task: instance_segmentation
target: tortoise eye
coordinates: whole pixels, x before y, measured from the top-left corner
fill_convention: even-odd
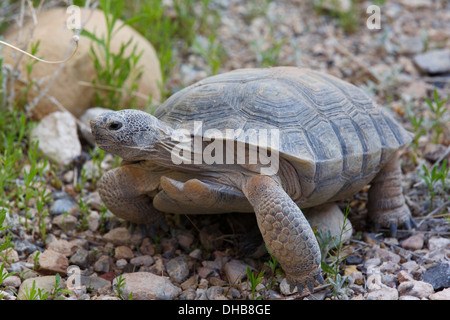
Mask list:
[[[110,123],[108,127],[110,130],[114,130],[114,131],[118,130],[122,127],[122,123],[117,121],[114,121]]]

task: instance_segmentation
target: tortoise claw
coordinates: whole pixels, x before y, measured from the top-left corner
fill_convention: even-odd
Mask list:
[[[297,287],[298,292],[300,295],[303,294],[304,288],[306,287],[310,293],[314,293],[314,285],[315,281],[316,281],[321,284],[325,283],[324,279],[319,270],[317,274],[315,275],[309,275],[300,279],[293,279],[289,277],[287,278],[291,292]]]
[[[418,228],[418,225],[413,217],[410,217],[410,220],[409,220],[411,224],[412,224],[414,228]]]
[[[412,230],[411,223],[411,221],[410,220],[406,220],[404,223],[405,228],[410,231]]]
[[[307,285],[310,292],[313,293],[314,291],[314,282],[312,281],[307,281]]]
[[[390,223],[389,225],[391,236],[395,238],[397,235],[397,223],[395,222]]]
[[[325,282],[325,281],[322,275],[319,273],[319,274],[315,276],[316,282],[317,280],[320,284],[324,284]]]
[[[302,294],[303,292],[303,287],[304,289],[303,285],[299,284],[297,286],[297,290],[299,294]]]

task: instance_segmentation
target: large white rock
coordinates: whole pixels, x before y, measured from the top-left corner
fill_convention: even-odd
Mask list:
[[[94,50],[98,49],[94,41],[82,35],[79,40],[78,51],[64,66],[49,89],[36,106],[30,110],[34,119],[39,120],[49,113],[60,110],[50,97],[54,97],[60,104],[77,117],[81,116],[87,108],[93,107],[94,88],[82,84],[82,82],[91,83],[95,76],[94,63],[90,55],[91,47],[94,43]],[[139,107],[146,107],[147,101],[140,96],[148,97],[151,93],[153,103],[158,103],[161,97],[159,87],[162,83],[162,79],[159,60],[151,43],[137,31],[128,25],[123,25],[123,21],[118,20],[115,26],[111,43],[111,52],[118,53],[122,45],[132,39],[132,43],[125,49],[125,56],[129,56],[136,44],[136,54],[143,53],[138,63],[138,67],[143,73],[136,90],[139,95],[137,103]],[[38,23],[34,30],[32,43],[40,41],[37,56],[49,60],[57,60],[64,59],[68,54],[74,33],[67,26],[67,22],[70,16],[65,6],[42,11],[36,15]],[[106,31],[106,21],[102,10],[86,10],[82,8],[80,12],[82,21],[89,19],[85,26],[85,30],[95,34],[98,38],[105,37]],[[30,31],[34,26],[33,19],[29,19],[22,28],[18,28],[14,23],[2,35],[6,42],[21,47],[27,43]],[[56,71],[60,68],[60,64],[49,64],[38,62],[32,67],[31,78],[39,82],[39,88],[46,88]],[[4,56],[4,64],[15,66],[15,57],[18,53],[6,47],[2,52]],[[18,67],[22,79],[27,77],[26,67],[29,58],[22,58]],[[34,88],[28,93],[29,103],[42,93]],[[24,85],[18,81],[16,83],[18,96]],[[120,104],[126,106],[126,98]],[[29,44],[25,49],[30,52]]]
[[[36,139],[39,143],[39,148],[42,153],[47,156],[56,163],[61,166],[65,166],[70,164],[74,157],[80,155],[81,151],[81,144],[78,138],[76,120],[69,112],[54,112],[44,117],[38,125],[31,131],[31,138]]]

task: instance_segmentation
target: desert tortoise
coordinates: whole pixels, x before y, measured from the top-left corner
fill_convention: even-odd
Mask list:
[[[264,69],[242,69],[207,78],[174,94],[151,115],[138,110],[125,110],[104,113],[91,122],[91,129],[99,147],[124,159],[121,166],[105,173],[99,184],[99,192],[106,206],[117,216],[136,223],[154,223],[160,219],[163,212],[187,214],[237,212],[255,212],[260,230],[267,247],[279,261],[291,283],[297,285],[300,292],[306,284],[311,290],[315,279],[322,280],[320,273],[320,251],[314,233],[300,209],[346,198],[357,192],[370,182],[368,210],[370,218],[375,224],[388,227],[395,233],[397,225],[405,225],[409,230],[413,221],[402,194],[399,150],[410,142],[412,136],[360,89],[335,77],[303,68],[289,67],[275,67]],[[270,156],[278,156],[277,170],[271,172],[268,162]],[[256,162],[251,162],[251,151],[261,151]],[[279,144],[272,143],[271,137],[278,134]],[[268,133],[264,143],[263,133]]]

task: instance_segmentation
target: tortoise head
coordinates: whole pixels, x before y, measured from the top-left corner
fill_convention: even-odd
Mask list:
[[[91,130],[97,144],[100,148],[106,151],[119,156],[124,160],[131,161],[145,160],[151,158],[151,153],[157,151],[156,144],[161,141],[167,136],[169,128],[161,122],[155,117],[145,112],[137,110],[125,109],[126,110],[106,112],[102,114],[90,121]]]

